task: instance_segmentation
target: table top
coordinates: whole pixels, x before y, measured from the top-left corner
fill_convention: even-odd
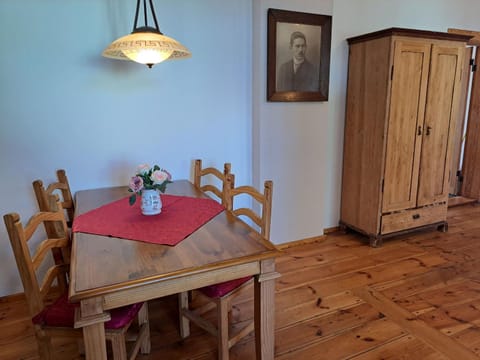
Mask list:
[[[73,233],[69,294],[71,302],[102,295],[148,283],[152,283],[181,278],[188,275],[216,270],[240,264],[272,258],[279,255],[279,250],[232,214],[225,210],[213,218],[175,246],[161,245],[117,238],[83,233]],[[130,195],[127,187],[112,187],[77,192],[75,199],[76,216],[103,205]],[[201,198],[208,197],[187,180],[177,180],[167,187],[167,194],[188,196]]]

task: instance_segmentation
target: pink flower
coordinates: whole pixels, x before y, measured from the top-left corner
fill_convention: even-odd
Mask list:
[[[144,185],[143,179],[139,176],[136,176],[132,177],[129,184],[129,188],[134,192],[137,193],[143,189]]]
[[[137,168],[137,174],[143,175],[147,174],[150,170],[150,166],[147,164],[139,164]]]
[[[157,170],[153,172],[150,178],[154,184],[160,185],[171,178],[170,174],[162,170]]]

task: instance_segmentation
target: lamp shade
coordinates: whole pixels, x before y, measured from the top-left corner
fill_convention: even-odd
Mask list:
[[[187,48],[175,40],[159,33],[138,31],[122,37],[113,42],[101,53],[105,57],[122,60],[131,60],[142,64],[151,65],[156,64],[165,60],[187,58],[192,55]]]
[[[151,68],[153,65],[166,60],[187,58],[192,56],[190,51],[184,46],[174,39],[164,35],[160,32],[153,7],[152,0],[149,0],[151,13],[155,23],[155,28],[147,25],[147,11],[146,0],[143,0],[143,4],[145,21],[145,25],[141,27],[137,27],[138,16],[141,0],[137,0],[137,7],[134,24],[134,28],[131,34],[122,37],[114,41],[103,51],[102,56],[114,59],[125,60],[129,60],[146,65]]]

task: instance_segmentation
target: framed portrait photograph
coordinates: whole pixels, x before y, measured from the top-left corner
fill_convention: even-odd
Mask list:
[[[332,17],[331,16],[274,9],[268,9],[268,30],[267,75],[267,101],[285,102],[308,101],[328,101]]]

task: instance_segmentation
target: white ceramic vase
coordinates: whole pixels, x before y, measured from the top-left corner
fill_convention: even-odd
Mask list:
[[[142,190],[141,203],[141,210],[143,215],[155,215],[161,213],[162,205],[160,195],[158,191],[154,189],[150,189],[148,190]]]

